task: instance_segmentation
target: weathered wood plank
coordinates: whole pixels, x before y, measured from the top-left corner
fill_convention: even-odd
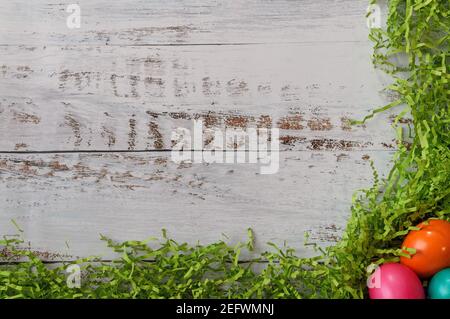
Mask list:
[[[360,149],[376,150],[393,148],[394,133],[385,115],[363,127],[349,127],[348,118],[361,118],[372,108],[387,103],[391,98],[381,91],[387,80],[374,71],[370,61],[370,49],[365,45],[351,43],[333,44],[313,44],[263,45],[239,47],[166,47],[162,48],[118,47],[89,48],[83,47],[51,47],[32,50],[16,47],[0,47],[0,132],[3,137],[0,141],[0,151],[103,150],[123,150],[170,149],[171,132],[178,127],[191,128],[193,119],[203,118],[208,126],[220,128],[281,127],[282,150]]]
[[[303,232],[311,231],[312,241],[325,245],[334,242],[340,235],[349,213],[351,195],[357,189],[371,185],[372,175],[368,160],[373,159],[382,176],[388,169],[391,152],[281,152],[280,157],[280,171],[273,175],[259,175],[258,166],[249,164],[174,164],[168,152],[150,153],[143,154],[56,154],[0,155],[0,234],[13,234],[17,232],[10,220],[14,219],[23,229],[27,239],[33,242],[33,248],[41,251],[67,254],[66,241],[70,247],[70,254],[78,256],[102,253],[104,258],[112,256],[98,239],[100,232],[117,240],[143,239],[160,233],[161,228],[165,228],[178,240],[194,243],[198,240],[204,243],[220,239],[221,232],[230,237],[230,243],[245,239],[247,226],[255,230],[258,249],[268,248],[264,243],[271,241],[282,244],[284,239],[303,255],[309,254],[303,246]]]
[[[96,45],[197,44],[222,43],[220,44],[283,42],[366,41],[365,18],[367,0],[343,0],[327,1],[305,0],[298,1],[280,0],[276,1],[258,0],[237,1],[229,0],[166,0],[162,1],[134,0],[109,1],[105,0],[82,0],[76,1],[81,7],[81,29],[69,29],[65,24],[70,13],[65,12],[70,2],[63,2],[56,0],[17,0],[0,2],[0,12],[4,18],[0,19],[0,44],[36,46],[49,45],[83,44]]]
[[[219,239],[220,233],[228,234],[230,243],[245,239],[247,226],[255,230],[258,251],[269,241],[282,244],[285,239],[301,256],[309,254],[302,245],[304,231],[311,231],[313,241],[325,246],[339,238],[349,212],[351,195],[356,189],[371,185],[369,159],[373,159],[382,174],[387,172],[392,154],[394,133],[390,126],[389,114],[380,116],[363,127],[349,127],[348,118],[361,117],[374,107],[385,104],[394,97],[380,91],[387,84],[386,76],[374,71],[370,61],[371,45],[368,40],[365,19],[366,0],[302,1],[134,0],[113,1],[99,0],[80,0],[82,24],[80,29],[66,28],[67,4],[54,0],[19,0],[0,2],[0,235],[16,233],[12,218],[23,228],[27,237],[47,260],[61,253],[76,256],[102,254],[105,259],[112,256],[98,239],[100,232],[117,240],[139,239],[158,234],[164,226],[176,240],[207,243]],[[193,119],[204,118],[207,128],[279,127],[281,131],[280,171],[273,175],[260,175],[258,166],[247,164],[176,164],[170,160],[171,132],[177,127],[190,128]]]

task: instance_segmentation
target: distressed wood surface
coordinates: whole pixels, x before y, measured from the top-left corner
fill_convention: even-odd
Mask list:
[[[194,242],[198,239],[209,241],[224,239],[221,234],[226,234],[232,244],[243,239],[248,226],[255,230],[257,248],[264,248],[267,240],[282,245],[284,241],[296,244],[299,254],[309,253],[302,245],[304,231],[311,231],[311,241],[324,245],[337,241],[344,226],[352,194],[355,190],[372,185],[369,160],[374,160],[379,170],[384,171],[389,164],[384,152],[367,153],[355,151],[335,154],[331,152],[281,152],[280,157],[280,169],[278,174],[260,175],[258,167],[250,164],[174,164],[168,152],[141,154],[117,153],[83,154],[25,154],[0,156],[2,207],[1,222],[3,233],[13,234],[16,230],[10,219],[14,219],[23,229],[28,238],[32,238],[36,250],[59,252],[68,243],[71,255],[100,254],[106,258],[110,257],[102,243],[98,241],[99,232],[118,240],[141,239],[160,234],[162,226],[179,240]]]
[[[391,123],[393,114],[380,115],[364,126],[349,126],[349,119],[362,117],[375,107],[391,101],[395,96],[383,91],[389,79],[373,69],[365,19],[366,0],[243,1],[146,1],[142,0],[106,1],[80,1],[83,27],[72,30],[66,27],[67,2],[46,0],[0,2],[0,234],[17,232],[10,220],[14,219],[24,230],[25,237],[48,259],[101,254],[105,259],[112,256],[98,239],[100,232],[116,240],[141,239],[158,234],[165,227],[176,240],[207,243],[228,235],[230,243],[245,239],[248,226],[255,231],[258,249],[264,249],[267,240],[281,244],[285,241],[302,255],[310,254],[303,246],[303,231],[311,231],[313,242],[328,246],[339,238],[348,216],[353,191],[371,184],[369,160],[373,160],[382,175],[389,170],[389,161],[396,147]],[[170,160],[171,132],[178,127],[191,128],[193,119],[203,119],[207,129],[280,127],[280,171],[273,175],[260,175],[258,166],[247,164],[175,164]]]
[[[55,0],[17,0],[0,2],[0,10],[3,18],[0,22],[1,34],[0,43],[32,46],[63,45],[71,44],[80,45],[177,45],[204,44],[208,45],[221,44],[282,43],[291,42],[367,42],[367,35],[365,13],[368,1],[360,0],[293,0],[245,0],[122,0],[118,1],[98,0],[80,0],[75,2]],[[66,24],[67,14],[66,9],[72,2],[80,5],[82,15],[82,29],[67,29]]]
[[[9,138],[0,140],[1,150],[25,150],[40,151],[81,149],[86,150],[169,149],[171,133],[176,127],[192,127],[192,119],[204,118],[208,127],[277,127],[282,129],[282,149],[298,150],[330,148],[335,149],[365,149],[378,150],[391,148],[392,134],[389,130],[389,123],[384,116],[365,127],[349,127],[349,118],[360,118],[373,108],[384,104],[389,96],[375,93],[383,89],[383,83],[370,65],[370,48],[352,43],[328,44],[300,44],[233,47],[171,47],[167,48],[117,47],[86,48],[72,47],[64,49],[53,47],[28,52],[16,47],[3,47],[0,51],[4,57],[0,78],[2,97],[0,101],[1,123],[0,132]],[[385,129],[372,133],[382,125]]]

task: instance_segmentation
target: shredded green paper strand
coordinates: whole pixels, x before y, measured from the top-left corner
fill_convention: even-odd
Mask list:
[[[115,243],[108,239],[102,239],[122,257],[110,262],[102,262],[93,258],[78,260],[82,275],[80,288],[70,288],[66,283],[68,262],[57,267],[46,264],[29,249],[21,249],[21,240],[6,237],[1,243],[0,255],[4,262],[0,267],[0,298],[363,298],[367,296],[366,282],[368,266],[398,259],[401,254],[400,247],[404,235],[418,223],[429,218],[450,219],[450,168],[449,61],[450,2],[446,0],[390,0],[386,30],[372,29],[369,37],[374,43],[373,63],[393,75],[394,83],[387,88],[399,96],[399,100],[372,112],[364,121],[394,106],[404,105],[405,109],[398,117],[394,126],[398,133],[398,150],[395,155],[393,167],[385,181],[380,179],[374,170],[374,187],[354,195],[350,219],[340,242],[329,248],[317,248],[317,258],[297,258],[292,249],[280,249],[276,247],[249,262],[239,262],[241,252],[252,250],[253,238],[250,229],[248,243],[231,247],[224,242],[202,245],[179,244],[163,235],[162,241],[153,241]],[[414,131],[410,132],[397,124],[405,113],[412,115]],[[407,58],[407,66],[398,66],[392,61],[398,61],[397,57]]]

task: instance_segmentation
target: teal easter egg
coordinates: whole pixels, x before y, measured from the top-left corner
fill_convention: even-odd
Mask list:
[[[431,299],[450,299],[450,268],[447,268],[440,271],[433,276],[429,284],[428,290],[428,294]]]

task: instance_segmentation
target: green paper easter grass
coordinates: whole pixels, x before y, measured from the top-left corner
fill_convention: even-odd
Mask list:
[[[339,243],[329,248],[316,247],[317,258],[297,258],[291,249],[272,246],[272,250],[248,262],[240,262],[241,251],[253,249],[253,235],[250,230],[248,243],[231,247],[222,241],[208,245],[195,245],[179,244],[163,234],[161,242],[152,241],[115,243],[107,238],[101,238],[122,257],[108,263],[89,258],[77,261],[82,267],[81,288],[69,288],[66,284],[66,263],[56,268],[43,263],[40,258],[29,250],[17,248],[22,244],[21,240],[6,238],[0,242],[4,264],[0,266],[0,298],[363,298],[367,296],[366,282],[368,265],[397,260],[403,254],[400,248],[404,235],[418,223],[429,218],[450,219],[450,168],[449,63],[450,2],[437,0],[390,0],[386,30],[373,29],[369,37],[374,43],[374,64],[392,74],[394,82],[388,89],[398,94],[399,100],[374,111],[361,121],[353,122],[359,124],[394,106],[404,105],[405,109],[397,118],[394,125],[398,135],[398,150],[395,155],[393,167],[386,179],[380,180],[374,169],[374,187],[355,193],[347,227]],[[411,113],[414,129],[406,130],[396,125],[405,113]],[[407,56],[408,66],[399,67],[392,62],[397,55]],[[254,265],[263,260],[262,269],[255,269]]]

